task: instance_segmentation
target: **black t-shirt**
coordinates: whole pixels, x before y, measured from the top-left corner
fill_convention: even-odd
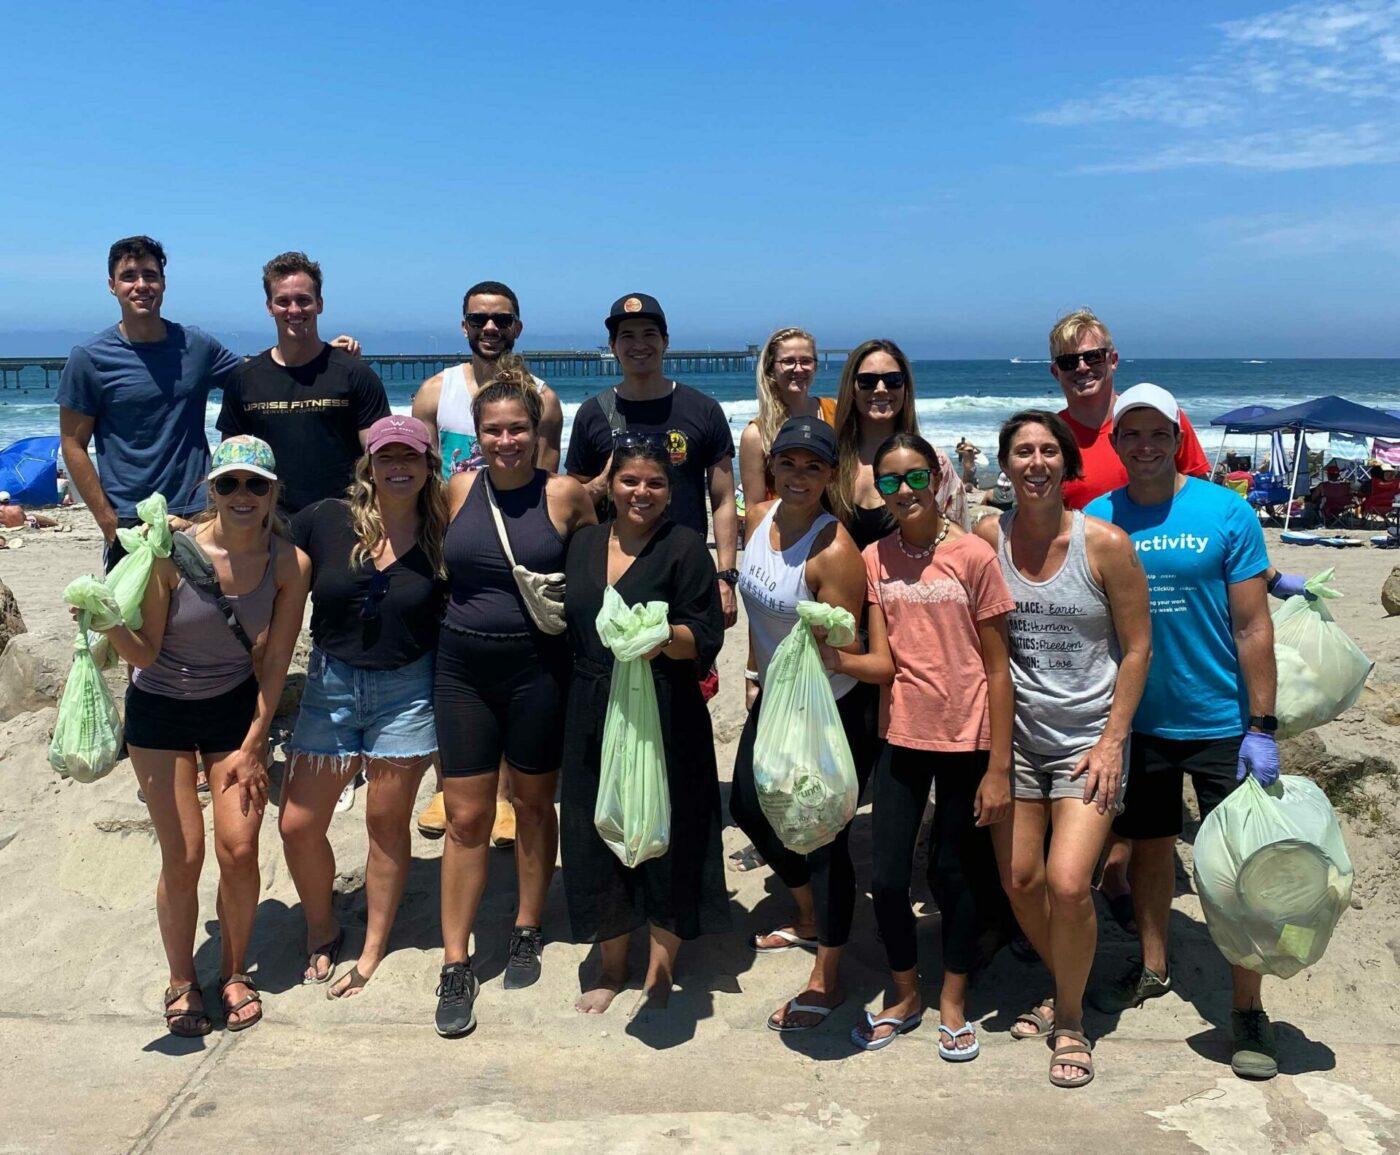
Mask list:
[[[352,478],[355,463],[362,451],[358,433],[391,412],[383,384],[371,368],[345,351],[326,345],[318,356],[304,365],[291,368],[277,364],[268,350],[236,368],[225,384],[217,428],[226,436],[249,434],[267,441],[276,457],[281,485],[281,508],[290,515],[324,498],[343,496]]]
[[[351,566],[351,553],[357,541],[347,500],[328,499],[306,507],[291,522],[293,540],[310,558],[313,565],[311,635],[317,647],[355,668],[382,670],[401,668],[435,649],[444,604],[445,584],[434,576],[427,555],[417,545],[387,568],[388,589],[378,601],[378,615],[365,619],[360,616],[376,573],[372,565]]]
[[[707,473],[711,467],[734,455],[732,435],[724,412],[714,399],[686,385],[676,382],[673,391],[661,399],[640,401],[617,398],[617,411],[626,420],[626,431],[652,437],[663,443],[670,452],[673,476],[672,519],[706,537],[708,530],[707,505]],[[612,451],[613,435],[596,395],[580,405],[573,423],[565,468],[568,473],[593,478],[602,472]]]

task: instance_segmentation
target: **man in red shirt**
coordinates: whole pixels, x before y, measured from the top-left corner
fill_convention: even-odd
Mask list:
[[[1060,413],[1073,432],[1084,462],[1082,478],[1062,483],[1064,505],[1079,510],[1100,495],[1123,487],[1129,482],[1126,471],[1110,442],[1112,409],[1115,399],[1114,374],[1119,358],[1108,329],[1092,311],[1083,308],[1058,320],[1050,333],[1051,372],[1061,386],[1067,406]],[[1180,411],[1181,442],[1175,458],[1178,473],[1207,479],[1211,466],[1184,411]]]

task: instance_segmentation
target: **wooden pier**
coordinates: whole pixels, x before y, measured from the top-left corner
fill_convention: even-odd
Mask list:
[[[530,369],[541,377],[620,377],[616,359],[606,347],[584,350],[518,350]],[[751,345],[741,350],[669,350],[664,357],[663,370],[674,375],[754,372],[759,346]],[[421,381],[469,358],[468,351],[445,353],[364,354],[364,359],[384,381]],[[57,384],[67,357],[0,357],[0,390],[52,390]],[[824,366],[834,358],[844,359],[850,350],[824,350],[818,356]]]

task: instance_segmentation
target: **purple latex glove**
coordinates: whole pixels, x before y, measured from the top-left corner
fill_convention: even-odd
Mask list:
[[[1288,574],[1279,572],[1267,591],[1276,598],[1283,600],[1295,595],[1303,595],[1309,600],[1316,600],[1316,596],[1305,589],[1306,580],[1302,575],[1294,574]]]
[[[1240,749],[1237,766],[1237,781],[1242,781],[1247,773],[1252,775],[1259,784],[1267,788],[1278,780],[1280,773],[1279,752],[1274,735],[1250,730],[1244,736]]]

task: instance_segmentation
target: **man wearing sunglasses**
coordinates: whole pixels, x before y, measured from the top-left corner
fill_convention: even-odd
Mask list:
[[[323,310],[321,266],[301,252],[287,252],[273,258],[262,269],[267,308],[276,325],[276,345],[237,367],[227,381],[217,427],[225,438],[244,433],[268,442],[280,464],[281,488],[280,509],[289,516],[322,499],[342,496],[350,482],[369,427],[390,411],[384,387],[376,373],[354,355],[319,338],[318,319]]]
[[[1057,320],[1050,334],[1051,372],[1060,385],[1067,405],[1059,414],[1067,421],[1082,455],[1082,478],[1062,483],[1064,505],[1079,510],[1100,495],[1125,486],[1128,475],[1111,444],[1112,412],[1115,399],[1114,374],[1120,358],[1106,325],[1089,309],[1080,309]],[[1180,414],[1181,441],[1175,458],[1178,471],[1186,476],[1209,477],[1209,463],[1183,410]]]
[[[707,538],[712,514],[720,598],[727,629],[738,618],[735,595],[738,518],[735,505],[732,434],[722,408],[712,397],[667,377],[662,369],[668,344],[667,321],[658,300],[648,294],[633,293],[617,299],[604,322],[623,380],[582,403],[575,416],[566,463],[567,472],[583,484],[598,507],[606,498],[608,469],[615,441],[625,435],[645,437],[665,446],[670,456],[673,481],[670,517]]]
[[[458,472],[480,468],[484,463],[478,448],[472,402],[478,390],[494,378],[501,358],[512,352],[523,328],[517,294],[502,282],[487,280],[474,285],[464,294],[462,328],[472,354],[469,361],[449,368],[423,382],[413,398],[412,415],[422,421],[439,440],[444,478]],[[558,395],[542,379],[532,377],[542,399],[537,466],[553,473],[559,468],[563,417]]]

